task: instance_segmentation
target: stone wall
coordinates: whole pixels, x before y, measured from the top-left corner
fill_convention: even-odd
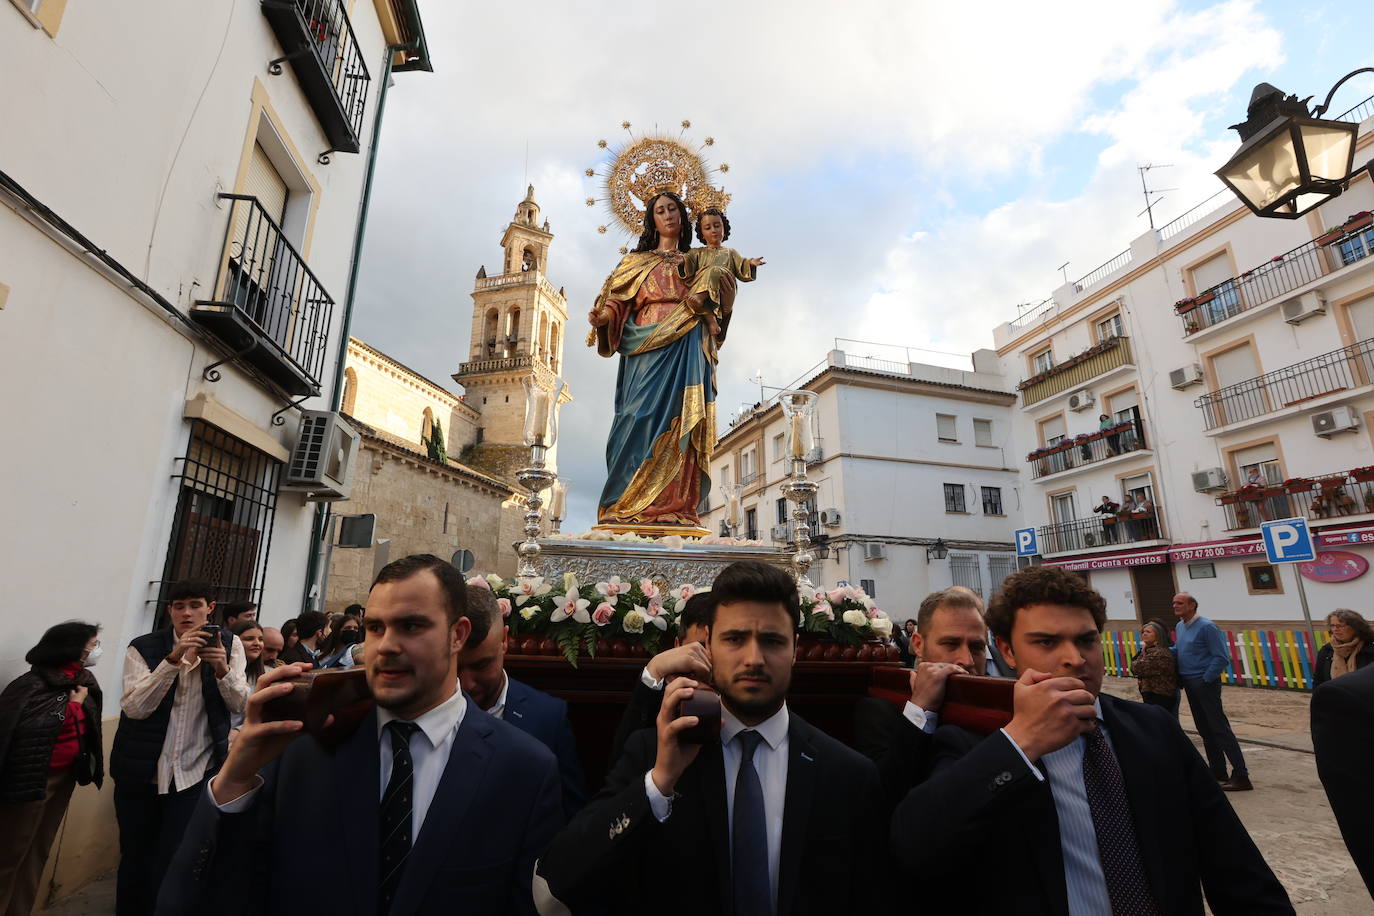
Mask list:
[[[476,442],[476,431],[480,423],[478,411],[457,396],[355,338],[350,338],[346,365],[346,386],[343,411],[368,425],[420,447],[426,409],[442,424],[448,453],[455,456]]]

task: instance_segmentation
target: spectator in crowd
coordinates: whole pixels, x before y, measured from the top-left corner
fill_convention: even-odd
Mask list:
[[[263,627],[263,640],[262,659],[264,668],[276,667],[281,664],[279,656],[284,647],[284,638],[281,630],[273,627]]]
[[[1210,769],[1225,791],[1247,791],[1253,788],[1241,750],[1223,709],[1220,678],[1223,671],[1229,670],[1230,662],[1221,633],[1212,621],[1198,614],[1198,602],[1189,593],[1178,593],[1172,600],[1172,608],[1179,620],[1175,627],[1175,639],[1172,651],[1177,662],[1178,674],[1198,732],[1202,739]],[[1229,780],[1226,773],[1228,759],[1232,768]]]
[[[103,747],[101,741],[102,693],[89,669],[101,656],[97,625],[72,620],[49,628],[24,658],[31,670],[12,681],[0,695],[0,912],[9,916],[27,916],[34,908],[44,867],[76,784],[99,786],[103,780]]]
[[[468,584],[467,591],[469,614],[474,620],[480,615],[485,621],[486,637],[478,643],[470,639],[458,657],[460,686],[480,709],[536,738],[553,752],[559,763],[564,818],[569,818],[586,803],[587,792],[566,702],[529,686],[509,676],[503,669],[509,631],[495,598],[489,587]]]
[[[1139,527],[1134,516],[1139,510],[1134,495],[1126,492],[1121,502],[1117,517],[1125,542],[1133,542],[1139,539]]]
[[[297,628],[297,622],[295,617],[286,621],[280,629],[283,637],[283,641],[282,652],[291,649],[298,643]]]
[[[642,729],[655,727],[667,682],[677,677],[688,677],[709,683],[711,675],[710,657],[706,647],[709,636],[712,596],[709,590],[696,593],[684,603],[677,620],[678,637],[674,648],[660,652],[648,661],[636,684],[616,730],[609,760],[612,767],[619,758],[631,734]]]
[[[1142,648],[1131,661],[1132,674],[1138,679],[1138,688],[1145,703],[1162,706],[1177,718],[1180,699],[1177,664],[1169,648],[1170,642],[1167,632],[1162,624],[1157,621],[1148,621],[1141,630]]]
[[[983,605],[977,594],[964,587],[956,586],[929,594],[920,605],[911,647],[919,661],[909,677],[910,698],[900,711],[885,699],[865,696],[855,701],[853,729],[854,747],[878,765],[888,802],[895,805],[928,772],[932,745],[948,677],[957,673],[984,675],[987,657],[986,627],[982,613]]]
[[[258,608],[256,603],[249,601],[236,602],[219,604],[223,626],[232,631],[235,624],[241,620],[257,620]]]
[[[206,780],[225,759],[232,716],[243,712],[248,693],[243,645],[231,632],[207,625],[215,608],[210,584],[197,579],[174,583],[166,595],[172,626],[135,638],[127,649],[123,664],[123,710],[113,746],[110,763],[121,856],[117,879],[116,909],[119,916],[142,916],[153,911],[158,889]]]
[[[1137,527],[1138,535],[1143,541],[1159,537],[1158,521],[1155,510],[1155,505],[1147,493],[1142,492],[1136,501],[1136,514],[1144,516],[1139,521]]]
[[[1104,538],[1107,543],[1114,543],[1118,540],[1117,530],[1117,516],[1121,509],[1120,505],[1104,494],[1099,504],[1093,508],[1092,512],[1102,514],[1102,526],[1104,534]]]
[[[245,662],[245,676],[250,692],[255,689],[258,678],[266,671],[278,665],[274,662],[265,658],[265,642],[264,629],[254,619],[241,619],[231,627],[231,632],[237,637],[243,646]]]
[[[1164,711],[1100,694],[1105,668],[1100,637],[1107,603],[1078,576],[1057,566],[1038,565],[1008,576],[988,610],[987,619],[1007,659],[1022,673],[1015,687],[1014,714],[1008,726],[985,736],[951,725],[937,731],[935,771],[903,800],[892,819],[892,847],[910,877],[940,876],[924,884],[923,909],[932,913],[967,909],[969,888],[978,888],[980,911],[1031,914],[1203,914],[1203,891],[1214,913],[1292,914],[1287,896],[1183,732]],[[989,864],[989,843],[1013,844]]]
[[[1319,684],[1313,692],[1311,702],[1311,723],[1317,770],[1348,850],[1370,894],[1374,896],[1374,795],[1370,790],[1370,763],[1374,758],[1374,731],[1369,726],[1374,720],[1374,664]]]
[[[709,641],[713,679],[721,704],[721,731],[701,744],[683,739],[683,732],[702,723],[697,716],[677,716],[680,705],[704,685],[694,678],[678,677],[667,685],[656,726],[633,734],[603,789],[556,838],[538,865],[552,897],[572,907],[606,905],[616,912],[652,912],[658,914],[882,913],[887,885],[875,875],[886,865],[885,820],[878,777],[873,763],[802,720],[785,703],[795,653],[799,600],[793,579],[779,568],[755,560],[728,565],[713,582]],[[667,857],[664,866],[626,867],[653,850]],[[664,887],[664,867],[679,879]]]
[[[340,613],[331,616],[327,637],[321,642],[316,665],[317,669],[345,668],[350,667],[354,664],[354,648],[363,641],[363,632],[361,628],[361,618]]]
[[[1327,616],[1327,623],[1331,640],[1318,651],[1314,680],[1316,684],[1321,684],[1331,679],[1354,671],[1374,663],[1374,627],[1358,613],[1349,609],[1337,609]]]
[[[295,620],[294,634],[296,638],[294,643],[289,642],[280,657],[284,664],[303,663],[316,664],[319,654],[319,648],[325,637],[325,631],[329,619],[325,613],[317,611],[303,611]]]
[[[365,616],[365,605],[355,603],[349,605],[345,608],[343,613],[348,616],[361,618]]]
[[[1111,457],[1121,452],[1120,441],[1120,432],[1106,435],[1107,443],[1107,455]],[[1112,428],[1118,423],[1106,413],[1100,415],[1099,420],[1099,431],[1104,431]]]
[[[282,681],[302,673],[304,664],[291,664],[265,674],[249,703],[245,724],[222,769],[200,794],[198,807],[161,894],[159,911],[291,914],[310,912],[406,913],[427,916],[457,912],[534,914],[531,883],[535,862],[561,824],[558,771],[553,755],[535,739],[475,708],[458,688],[457,656],[469,639],[485,639],[481,623],[467,614],[465,581],[449,562],[431,555],[415,555],[387,564],[375,579],[368,602],[363,668],[377,707],[334,749],[326,748],[297,721],[263,721],[264,705],[292,690]],[[315,881],[335,869],[341,856],[349,864],[349,881]],[[256,880],[243,880],[245,863],[252,862]],[[347,829],[336,829],[342,807],[347,809]],[[322,829],[327,834],[310,839],[308,831]]]

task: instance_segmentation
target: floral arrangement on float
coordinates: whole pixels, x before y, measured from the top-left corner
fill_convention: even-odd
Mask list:
[[[615,533],[603,530],[592,530],[587,532],[575,533],[562,533],[551,535],[552,539],[651,544],[658,544],[670,549],[682,549],[687,546],[770,546],[768,542],[712,534],[698,538],[673,535],[655,537],[643,536],[631,532]]]
[[[896,648],[885,643],[893,633],[893,622],[860,587],[838,586],[831,590],[799,588],[801,615],[798,660],[850,660],[869,661],[896,659],[899,654]]]

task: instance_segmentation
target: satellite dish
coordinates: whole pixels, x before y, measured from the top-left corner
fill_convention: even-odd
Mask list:
[[[453,553],[451,560],[451,564],[461,573],[465,574],[471,571],[475,565],[475,555],[471,550],[465,549],[461,549]]]

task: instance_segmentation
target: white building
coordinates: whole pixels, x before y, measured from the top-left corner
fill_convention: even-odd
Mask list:
[[[817,446],[808,463],[808,478],[820,483],[813,512],[818,559],[811,569],[811,580],[831,587],[840,581],[862,586],[897,620],[914,615],[921,598],[933,590],[960,583],[987,597],[1016,566],[1010,535],[1021,523],[1021,496],[1011,425],[1015,398],[992,350],[973,353],[973,372],[860,356],[836,349],[796,386],[817,392]],[[725,516],[720,485],[743,484],[741,535],[786,544],[791,537],[791,505],[781,495],[790,467],[786,447],[786,422],[775,398],[742,415],[719,440],[711,465],[711,509],[702,524],[719,531]],[[949,555],[937,560],[928,552],[941,540]]]
[[[105,693],[105,738],[112,739],[119,712],[121,647],[157,623],[160,592],[169,580],[195,575],[211,580],[224,599],[257,599],[269,624],[296,615],[303,604],[316,506],[282,486],[304,408],[328,410],[335,402],[350,278],[381,101],[394,72],[430,68],[414,0],[297,0],[296,4],[66,3],[61,0],[15,0],[0,7],[0,58],[11,77],[0,100],[0,376],[8,438],[0,463],[5,589],[0,601],[0,682],[27,670],[22,657],[49,624],[76,617],[101,624],[107,659],[96,670]],[[58,850],[53,890],[64,894],[112,866],[116,851],[108,781],[104,793],[79,788]]]
[[[1053,453],[1025,455],[1026,524],[1037,527],[1042,560],[1084,571],[1108,600],[1112,628],[1133,629],[1148,618],[1172,619],[1168,598],[1179,589],[1196,595],[1204,613],[1235,632],[1257,627],[1303,631],[1295,568],[1266,564],[1258,527],[1263,520],[1304,515],[1327,559],[1304,581],[1318,629],[1328,611],[1345,605],[1368,613],[1369,578],[1344,578],[1373,560],[1374,488],[1351,473],[1374,463],[1374,231],[1357,219],[1346,232],[1327,233],[1356,212],[1374,209],[1374,189],[1363,171],[1344,194],[1297,221],[1257,218],[1227,192],[1163,228],[1134,239],[1128,249],[1018,320],[994,329],[995,343],[1008,378],[1025,378],[1015,416],[1015,441]],[[1344,116],[1362,122],[1355,162],[1366,162],[1374,149],[1374,98]],[[1120,504],[1128,493],[1149,498],[1154,511],[1125,518],[1093,511],[1104,499]],[[1133,424],[1098,437],[1102,414]]]

